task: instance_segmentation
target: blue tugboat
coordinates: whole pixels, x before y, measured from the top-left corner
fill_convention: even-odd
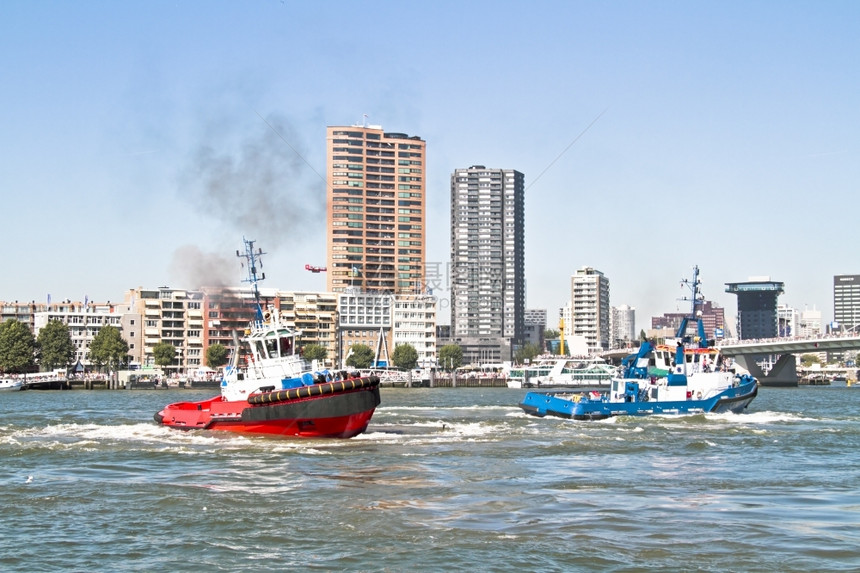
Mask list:
[[[683,318],[673,343],[656,345],[644,340],[636,354],[629,355],[622,361],[621,377],[613,378],[609,391],[571,394],[529,392],[519,405],[526,413],[541,417],[548,415],[579,420],[603,419],[613,416],[634,416],[654,414],[684,414],[733,412],[738,414],[748,407],[757,394],[758,383],[756,379],[720,355],[719,350],[708,343],[698,307],[704,300],[699,291],[698,267],[694,267],[693,281],[684,281],[692,290],[692,310],[690,316]],[[687,328],[691,321],[698,325],[696,335],[687,335]]]

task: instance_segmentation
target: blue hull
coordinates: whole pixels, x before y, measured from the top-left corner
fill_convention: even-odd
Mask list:
[[[753,381],[726,390],[712,397],[702,400],[613,402],[584,398],[577,402],[549,394],[529,392],[519,405],[526,413],[540,417],[548,415],[579,420],[590,420],[603,419],[613,416],[637,416],[655,414],[691,414],[712,412],[717,413],[732,412],[741,413],[757,395],[757,383]]]

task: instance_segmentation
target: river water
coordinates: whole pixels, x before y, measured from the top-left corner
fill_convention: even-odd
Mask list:
[[[583,422],[525,416],[516,406],[526,390],[494,389],[386,389],[368,432],[351,440],[288,440],[178,431],[155,425],[152,414],[168,402],[209,397],[213,391],[177,390],[12,392],[0,395],[0,508],[0,571],[285,571],[289,570],[366,571],[852,571],[860,570],[860,387],[764,388],[745,414],[628,418]]]

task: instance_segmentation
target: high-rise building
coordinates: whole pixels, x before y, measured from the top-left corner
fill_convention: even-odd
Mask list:
[[[630,346],[632,341],[636,340],[635,323],[635,308],[626,305],[622,305],[617,307],[612,307],[610,318],[610,329],[611,333],[610,342],[610,348],[620,348]]]
[[[399,133],[384,132],[380,126],[327,127],[327,289],[332,292],[343,292],[346,288],[353,287],[372,292],[419,294],[424,292],[424,278],[426,231],[425,209],[426,175],[425,142],[418,137]]]
[[[833,279],[833,288],[834,322],[837,323],[839,329],[856,332],[859,324],[860,326],[860,275],[836,275]]]
[[[451,177],[451,315],[452,336],[462,346],[467,343],[466,338],[505,339],[516,344],[523,340],[525,323],[524,224],[524,174],[512,169],[499,169],[477,165],[455,171]]]
[[[748,281],[736,283],[726,283],[726,292],[738,295],[738,313],[737,338],[742,339],[773,338],[778,336],[778,324],[777,301],[778,296],[784,292],[784,283],[771,281],[769,277],[750,277]]]
[[[609,280],[603,273],[591,267],[586,267],[579,268],[571,278],[572,335],[584,337],[590,352],[598,352],[609,349],[610,329]]]

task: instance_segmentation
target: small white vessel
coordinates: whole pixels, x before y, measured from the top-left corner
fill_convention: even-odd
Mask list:
[[[0,380],[0,391],[17,391],[22,390],[26,388],[26,386],[23,379],[4,378]]]

